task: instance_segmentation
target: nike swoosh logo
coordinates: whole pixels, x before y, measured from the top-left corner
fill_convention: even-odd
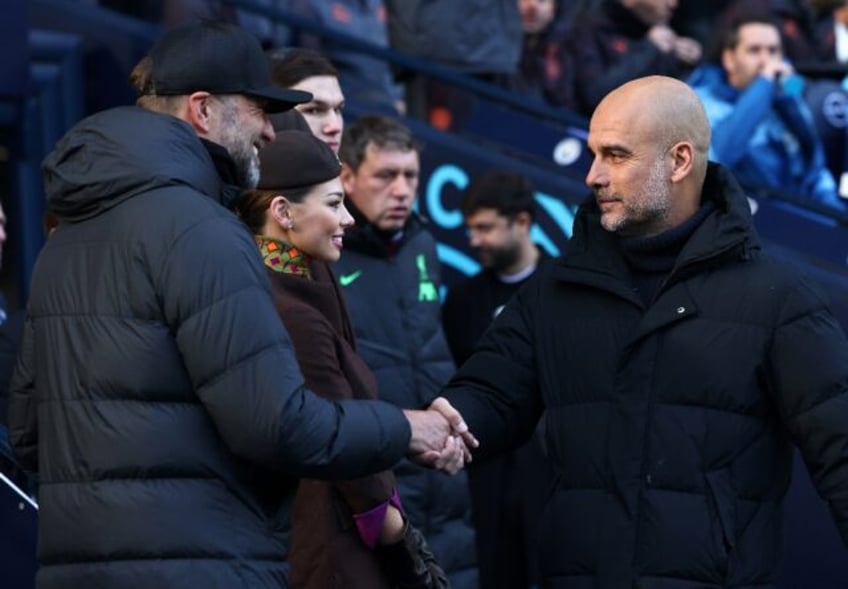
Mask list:
[[[352,273],[340,276],[339,281],[340,285],[344,287],[348,286],[354,282],[355,280],[359,278],[363,271],[359,270]]]

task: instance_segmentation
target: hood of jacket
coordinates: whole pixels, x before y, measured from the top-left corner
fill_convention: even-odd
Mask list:
[[[709,163],[700,202],[712,201],[716,208],[699,226],[684,246],[676,262],[672,275],[694,265],[708,261],[722,255],[738,252],[742,255],[759,248],[759,239],[754,228],[748,200],[744,192],[732,175],[719,164]],[[627,271],[625,261],[621,254],[617,235],[603,229],[600,222],[601,213],[594,196],[590,196],[582,204],[575,219],[573,233],[567,252],[561,263],[570,268],[579,270],[588,274],[620,276]]]
[[[96,216],[134,196],[158,188],[177,185],[187,185],[221,202],[229,191],[225,189],[209,151],[190,125],[175,117],[132,106],[116,108],[98,113],[81,121],[63,137],[42,164],[44,183],[49,208],[63,221],[76,222]]]

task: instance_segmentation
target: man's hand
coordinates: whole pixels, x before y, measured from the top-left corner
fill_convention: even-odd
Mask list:
[[[409,451],[411,455],[419,455],[430,452],[440,453],[445,447],[447,438],[451,436],[451,426],[447,419],[437,411],[429,410],[403,410],[405,415],[410,424],[412,435],[411,435]]]
[[[405,415],[409,421],[412,432],[410,443],[410,458],[419,464],[443,470],[453,475],[472,459],[467,444],[475,448],[480,444],[469,430],[461,416],[446,399],[440,397],[433,402],[428,410],[404,410]]]
[[[652,44],[662,53],[671,53],[675,48],[675,42],[677,37],[673,30],[666,25],[653,25],[648,32],[647,37]]]
[[[450,423],[452,433],[461,437],[465,446],[473,448],[479,447],[479,442],[469,430],[467,425],[459,412],[450,404],[448,400],[442,397],[438,397],[430,405],[428,409],[438,411]],[[471,461],[470,452],[467,457],[467,461]]]
[[[765,63],[760,72],[761,75],[770,81],[774,82],[781,78],[786,78],[794,73],[794,69],[791,64],[781,58],[774,58]]]
[[[703,52],[701,44],[692,38],[677,36],[674,42],[674,53],[678,60],[690,65],[694,65],[700,61]]]

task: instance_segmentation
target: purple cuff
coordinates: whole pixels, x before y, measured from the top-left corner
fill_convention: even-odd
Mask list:
[[[393,489],[392,494],[389,499],[385,501],[368,511],[353,516],[361,539],[369,549],[373,549],[377,545],[389,504],[402,512],[402,508],[397,489]]]

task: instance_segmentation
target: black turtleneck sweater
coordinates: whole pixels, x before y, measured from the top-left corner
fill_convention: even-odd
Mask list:
[[[645,237],[622,237],[619,241],[622,253],[630,271],[634,288],[647,306],[652,302],[663,282],[670,273],[683,247],[697,228],[715,208],[714,203],[708,201],[701,206],[695,214],[683,223],[655,236]]]

